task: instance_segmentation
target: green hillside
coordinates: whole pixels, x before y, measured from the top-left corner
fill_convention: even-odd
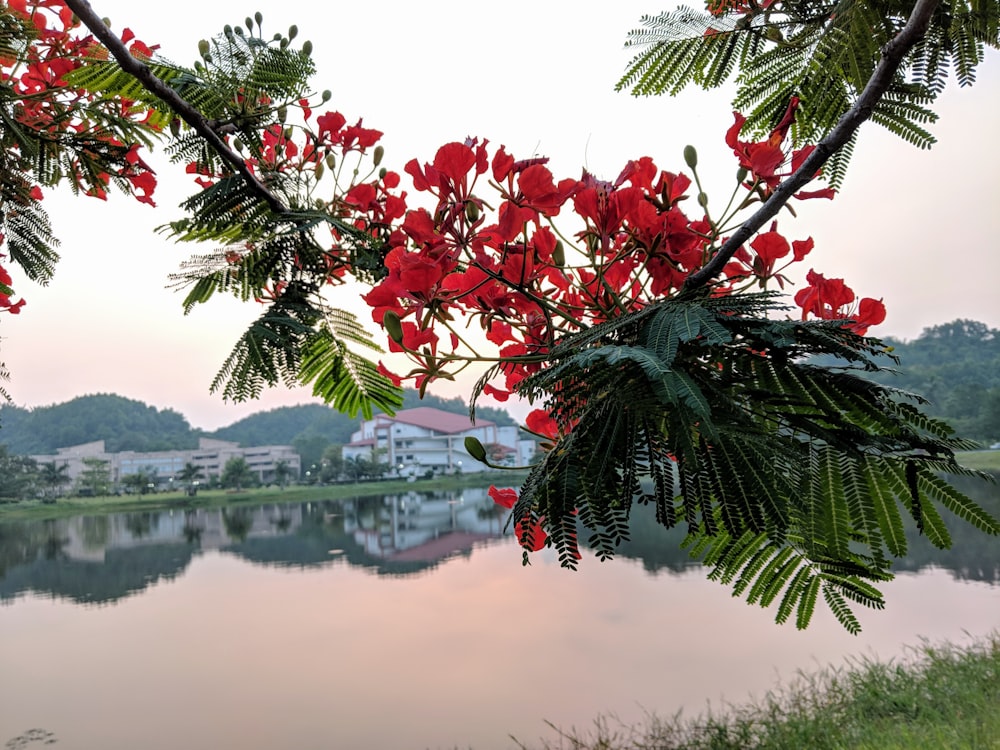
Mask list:
[[[58,448],[104,439],[107,450],[113,452],[125,450],[148,451],[195,448],[200,432],[193,430],[183,415],[170,409],[161,410],[138,401],[111,394],[98,394],[79,397],[61,404],[30,409],[7,405],[0,407],[0,444],[5,444],[11,454],[22,455],[54,452]]]
[[[1000,331],[977,321],[957,320],[952,322],[927,328],[913,341],[886,339],[886,343],[895,347],[893,354],[899,357],[898,374],[878,373],[876,380],[922,395],[930,401],[928,413],[946,419],[961,435],[991,443],[1000,440]]]

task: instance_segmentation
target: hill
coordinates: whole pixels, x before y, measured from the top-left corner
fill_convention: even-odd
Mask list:
[[[111,394],[95,394],[76,398],[62,404],[27,409],[11,405],[0,406],[0,444],[6,444],[11,454],[22,455],[54,452],[58,448],[104,439],[107,450],[113,452],[125,450],[150,451],[195,448],[201,432],[193,430],[183,415],[170,409],[161,410],[138,401]]]

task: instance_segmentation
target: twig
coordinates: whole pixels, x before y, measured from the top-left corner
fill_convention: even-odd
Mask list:
[[[684,285],[684,290],[691,290],[707,284],[720,273],[739,248],[779,212],[795,193],[811,181],[830,157],[847,143],[861,124],[870,118],[875,106],[886,92],[905,56],[926,32],[933,14],[941,0],[917,0],[904,28],[883,47],[881,58],[868,82],[852,108],[845,113],[826,137],[822,139],[796,171],[780,184],[758,210],[729,237],[706,265],[688,277]]]
[[[277,215],[290,213],[288,207],[258,179],[244,159],[230,148],[202,114],[161,79],[156,76],[146,64],[131,55],[125,45],[108,27],[92,8],[88,0],[65,0],[66,5],[111,53],[123,70],[138,80],[146,90],[158,97],[172,108],[175,114],[193,128],[219,156],[242,176],[252,191]]]

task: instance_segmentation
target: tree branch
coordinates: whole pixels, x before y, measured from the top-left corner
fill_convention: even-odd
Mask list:
[[[868,82],[851,109],[846,112],[827,136],[823,138],[797,170],[778,186],[761,207],[728,238],[708,263],[685,280],[684,289],[691,290],[707,284],[720,273],[738,249],[779,212],[795,193],[811,181],[830,158],[848,142],[860,125],[870,118],[875,106],[887,90],[904,58],[926,32],[933,14],[941,0],[917,0],[903,29],[883,47],[881,58]]]
[[[252,191],[276,214],[286,214],[290,211],[285,204],[259,180],[242,157],[227,145],[220,135],[213,129],[208,119],[163,81],[156,76],[146,64],[131,55],[125,45],[108,27],[92,8],[88,0],[65,0],[66,5],[111,53],[123,70],[138,80],[144,88],[170,106],[174,113],[192,127],[221,158],[242,176]]]

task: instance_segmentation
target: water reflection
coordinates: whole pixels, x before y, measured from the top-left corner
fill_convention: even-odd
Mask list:
[[[458,556],[468,557],[476,546],[512,541],[504,533],[505,512],[488,498],[484,489],[467,489],[457,493],[425,493],[413,491],[399,495],[359,497],[347,500],[258,506],[237,505],[211,510],[138,512],[43,521],[0,524],[0,602],[30,591],[83,603],[109,603],[141,591],[158,582],[173,580],[185,570],[194,557],[211,550],[266,566],[291,567],[345,565],[367,569],[379,575],[410,576],[432,570],[443,561]],[[941,552],[909,528],[909,553],[894,566],[898,572],[917,571],[930,567],[946,568],[956,579],[1000,583],[1000,544],[963,523],[949,523],[955,543],[952,550]],[[686,571],[693,563],[680,546],[683,529],[667,531],[655,524],[650,509],[638,507],[633,514],[630,539],[619,550],[619,556],[637,560],[650,573]],[[1000,490],[972,483],[961,488],[995,513],[1000,512]]]
[[[867,652],[887,658],[900,654],[900,644],[984,634],[1000,625],[997,541],[976,535],[955,539],[959,549],[946,555],[914,546],[902,573],[886,590],[888,610],[860,612],[865,632],[855,639],[822,610],[806,632],[773,625],[774,612],[746,606],[697,570],[640,508],[620,561],[605,565],[586,554],[580,573],[568,574],[548,552],[523,569],[511,538],[501,536],[503,519],[485,495],[467,491],[461,496],[412,494],[337,502],[133,514],[0,526],[0,744],[34,726],[49,729],[67,746],[108,750],[174,750],[179,747],[301,748],[509,748],[508,732],[526,740],[547,733],[542,720],[583,727],[599,712],[615,712],[626,722],[641,720],[646,709],[669,713],[700,710],[708,699],[739,701],[770,688],[777,678]]]
[[[268,566],[299,567],[345,564],[370,569],[381,575],[407,576],[426,571],[454,556],[468,556],[474,546],[502,539],[504,516],[487,497],[484,489],[467,489],[458,493],[432,493],[410,492],[399,495],[358,497],[349,500],[257,506],[237,505],[210,510],[136,512],[45,521],[0,524],[0,600],[8,600],[27,590],[84,603],[108,603],[142,590],[156,582],[175,579],[197,555],[212,550]]]

